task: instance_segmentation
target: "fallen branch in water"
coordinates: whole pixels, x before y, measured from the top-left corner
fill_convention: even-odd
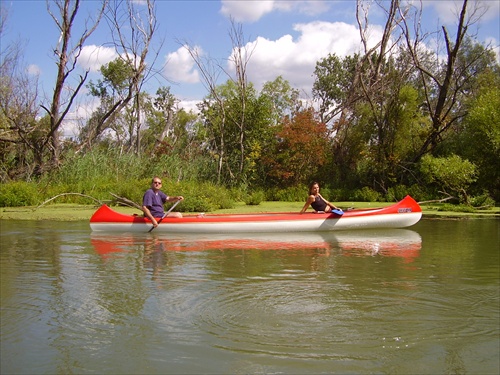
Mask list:
[[[67,195],[76,195],[84,197],[91,199],[96,202],[100,205],[104,204],[99,200],[91,196],[79,193],[75,193],[69,192],[71,193],[62,193],[55,196],[45,201],[41,204],[33,209],[33,211],[41,207],[47,203],[59,197]]]
[[[142,212],[142,206],[124,197],[121,197],[117,195],[110,192],[110,193],[117,201],[117,202],[129,207],[136,208]]]
[[[442,193],[448,195],[446,198],[435,200],[431,200],[418,202],[419,204],[436,203],[442,203],[453,199],[458,200],[458,198],[450,195],[450,194],[443,192],[440,191],[440,193]]]

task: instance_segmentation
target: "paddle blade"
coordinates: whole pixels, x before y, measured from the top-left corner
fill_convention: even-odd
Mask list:
[[[344,212],[340,209],[333,209],[332,212],[337,215],[342,216]]]

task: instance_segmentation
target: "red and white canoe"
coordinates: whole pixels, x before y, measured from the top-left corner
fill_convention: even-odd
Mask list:
[[[215,233],[219,234],[232,233],[321,232],[343,230],[383,228],[402,228],[411,226],[417,223],[422,215],[422,210],[416,201],[407,195],[402,201],[388,207],[372,209],[357,209],[345,211],[341,216],[334,213],[317,213],[309,212],[302,214],[294,212],[280,213],[226,214],[213,214],[185,215],[181,218],[166,217],[152,233]],[[115,211],[103,204],[93,215],[89,221],[92,231],[118,232],[148,232],[152,226],[151,221],[143,216],[124,214]]]

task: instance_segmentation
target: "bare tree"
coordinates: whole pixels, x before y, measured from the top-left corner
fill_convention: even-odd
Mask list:
[[[241,108],[240,117],[236,122],[239,129],[240,161],[239,173],[242,174],[244,168],[245,158],[245,144],[246,116],[247,92],[247,84],[248,86],[246,70],[247,65],[252,53],[244,45],[245,43],[241,24],[237,24],[231,19],[230,39],[231,38],[233,48],[230,60],[234,66],[235,70],[235,79],[238,89]]]
[[[66,116],[70,110],[76,97],[86,81],[89,71],[87,70],[83,75],[79,75],[76,86],[70,89],[67,84],[68,79],[76,69],[77,62],[85,42],[88,38],[96,29],[102,17],[107,0],[103,0],[97,14],[95,20],[87,19],[85,23],[85,29],[79,37],[75,40],[72,36],[75,21],[81,4],[81,0],[56,0],[52,1],[47,1],[47,10],[57,26],[60,32],[59,40],[54,50],[57,66],[57,75],[51,103],[49,108],[43,105],[42,108],[48,113],[50,126],[47,132],[39,141],[40,146],[44,148],[48,145],[51,149],[53,166],[57,166],[59,162],[60,145],[59,132],[60,127]],[[69,92],[69,96],[63,99],[63,90]],[[37,165],[41,167],[44,160],[36,160]],[[52,7],[56,7],[57,13],[52,10]]]
[[[216,151],[218,155],[217,170],[217,181],[220,182],[223,167],[225,160],[225,145],[226,111],[224,99],[219,93],[217,89],[217,83],[222,70],[220,64],[216,63],[214,59],[205,58],[199,48],[194,46],[190,46],[187,42],[183,44],[190,55],[202,76],[202,83],[206,89],[210,93],[210,97],[214,101],[211,105],[215,105],[219,113],[220,121],[217,122],[217,136],[213,135],[213,141],[216,147]]]
[[[95,22],[88,19],[85,23],[87,27],[80,37],[76,39],[72,36],[73,28],[79,10],[80,0],[58,0],[47,3],[47,9],[60,31],[60,37],[57,45],[54,49],[57,65],[57,75],[52,98],[50,105],[41,105],[48,115],[46,118],[39,119],[38,77],[30,77],[24,67],[16,66],[20,62],[19,51],[17,47],[8,52],[8,59],[2,58],[2,79],[5,83],[9,81],[10,90],[2,91],[2,110],[9,123],[9,137],[4,139],[21,144],[28,150],[33,152],[34,174],[41,174],[45,165],[45,157],[49,153],[53,165],[57,166],[59,162],[60,143],[59,138],[59,129],[72,105],[87,76],[87,72],[77,80],[76,87],[72,88],[67,82],[69,78],[73,76],[80,53],[86,40],[96,28],[102,14],[102,8],[98,13]],[[2,10],[2,29],[4,22],[4,14]],[[58,14],[52,11],[53,7],[57,8]],[[64,91],[69,94],[63,96]]]
[[[37,136],[38,126],[36,119],[39,110],[38,85],[38,75],[30,75],[22,61],[24,42],[19,40],[8,43],[2,43],[0,53],[0,142],[1,146],[0,151],[1,168],[0,177],[2,181],[21,176],[29,180],[33,171],[33,166],[29,154],[38,152]],[[3,3],[0,3],[0,41],[6,34],[7,30],[8,12]]]
[[[230,118],[238,126],[238,134],[240,153],[240,158],[238,170],[240,177],[244,169],[245,154],[246,111],[248,83],[246,70],[249,61],[253,52],[246,47],[242,28],[241,24],[238,24],[231,20],[231,27],[229,34],[232,44],[232,53],[229,59],[234,69],[234,75],[226,70],[221,64],[213,59],[205,58],[200,54],[200,50],[196,47],[192,47],[187,43],[183,43],[201,73],[204,86],[208,91],[218,111],[221,120],[218,123],[218,139],[214,139],[218,146],[218,179],[219,183],[225,160],[225,143],[226,127],[228,114],[224,99],[217,90],[218,78],[222,72],[227,76],[229,80],[233,81],[238,89],[239,99],[240,103],[239,118]],[[227,166],[230,176],[234,176],[228,163]]]
[[[349,140],[356,131],[354,127],[357,122],[353,117],[357,113],[356,107],[359,102],[365,103],[370,107],[372,116],[379,133],[379,140],[382,140],[385,123],[385,116],[383,104],[389,77],[385,74],[388,60],[394,55],[401,37],[397,33],[401,18],[398,13],[406,14],[407,11],[401,9],[399,0],[392,0],[389,4],[389,9],[384,8],[387,2],[378,1],[356,0],[356,18],[362,49],[358,55],[346,57],[342,62],[337,56],[331,56],[316,67],[318,73],[325,75],[331,75],[337,83],[335,91],[322,92],[322,82],[315,83],[315,94],[324,102],[320,104],[324,112],[322,118],[324,122],[332,122],[332,133],[334,137],[333,152],[340,165],[348,166],[343,173],[349,173],[350,165],[356,152]],[[369,22],[369,15],[371,8],[374,4],[386,14],[384,29],[380,40],[374,42],[370,37],[372,31]],[[332,101],[331,92],[334,96]]]
[[[36,120],[39,109],[38,82],[38,75],[33,76],[28,74],[21,62],[18,49],[14,48],[13,52],[17,56],[8,56],[2,63],[0,71],[0,142],[1,146],[0,157],[2,167],[0,177],[2,181],[21,176],[29,180],[34,171],[32,160],[29,155],[41,155],[42,151],[37,138],[40,125]],[[7,162],[13,155],[15,156],[9,167]]]
[[[408,20],[404,16],[402,26],[407,48],[419,75],[419,79],[424,93],[425,106],[431,120],[432,126],[414,160],[418,160],[425,154],[433,151],[440,142],[445,132],[457,122],[466,115],[464,96],[467,87],[475,77],[468,69],[481,59],[486,50],[483,50],[478,54],[468,56],[468,61],[460,61],[460,52],[463,48],[470,27],[478,21],[487,9],[481,8],[475,1],[470,7],[468,0],[464,0],[457,16],[457,26],[454,40],[445,26],[441,26],[441,33],[434,33],[442,36],[445,48],[443,57],[440,50],[433,55],[428,54],[425,43],[433,34],[423,33],[421,27],[422,7],[415,9],[414,16]],[[409,23],[413,20],[413,24]]]
[[[149,54],[152,40],[157,28],[157,22],[155,4],[154,0],[146,0],[140,3],[130,0],[110,0],[105,12],[105,18],[109,26],[113,45],[121,59],[130,70],[124,95],[118,98],[101,110],[92,125],[92,130],[88,132],[87,139],[83,140],[82,147],[88,146],[101,135],[103,131],[110,127],[115,115],[119,113],[133,101],[133,110],[135,117],[135,149],[138,154],[140,147],[140,131],[142,122],[141,117],[140,94],[142,86],[152,68],[153,63],[148,67],[146,60]],[[131,143],[134,134],[129,134]],[[145,7],[146,11],[142,12],[140,7]],[[126,34],[127,30],[131,34]]]

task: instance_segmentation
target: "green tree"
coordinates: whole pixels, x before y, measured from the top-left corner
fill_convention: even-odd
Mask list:
[[[102,16],[106,1],[102,1],[94,22],[88,17],[86,24],[87,28],[79,34],[75,30],[74,25],[80,14],[81,0],[57,0],[47,3],[47,11],[54,21],[58,34],[59,42],[51,48],[57,68],[56,77],[52,92],[52,98],[47,101],[40,99],[37,94],[38,78],[30,79],[24,70],[20,66],[20,49],[16,47],[4,50],[2,45],[2,65],[1,69],[2,91],[2,111],[9,130],[3,137],[3,141],[17,144],[16,148],[23,154],[20,158],[24,164],[29,161],[30,166],[23,166],[25,178],[29,178],[33,175],[38,176],[47,171],[59,166],[62,147],[60,136],[60,131],[65,118],[72,108],[75,100],[87,78],[88,71],[77,74],[78,59],[85,43],[96,28]],[[67,85],[72,78],[76,78],[76,84]],[[2,30],[4,22],[2,6]],[[44,110],[44,115],[40,114],[40,107]]]
[[[260,93],[260,100],[264,102],[269,102],[269,104],[263,104],[271,110],[271,121],[270,126],[274,126],[280,123],[284,117],[291,114],[300,108],[301,104],[299,100],[299,91],[291,86],[290,83],[281,76],[278,76],[275,80],[264,83],[263,87]]]
[[[80,135],[83,144],[88,147],[96,141],[106,129],[112,129],[118,134],[122,133],[124,130],[120,124],[125,114],[124,110],[135,94],[131,90],[131,84],[134,74],[134,67],[120,57],[100,67],[101,78],[95,83],[91,80],[87,86],[90,94],[100,100],[100,106],[94,113]]]
[[[335,123],[340,124],[345,123],[348,116],[349,111],[361,97],[361,93],[357,92],[358,88],[353,85],[355,79],[357,66],[359,59],[359,55],[348,56],[341,58],[334,54],[329,54],[328,56],[318,61],[314,70],[315,79],[312,92],[315,99],[319,101],[319,115],[322,122],[328,123],[342,115]]]
[[[478,179],[476,185],[478,195],[487,190],[497,202],[500,201],[500,171],[498,166],[500,165],[500,69],[483,72],[480,76],[479,81],[478,94],[474,97],[468,105],[469,111],[467,116],[463,121],[461,129],[457,133],[458,141],[455,152],[459,153],[474,163],[477,167]]]
[[[463,159],[457,155],[441,158],[437,158],[430,155],[425,155],[420,162],[420,169],[424,182],[436,188],[441,193],[448,195],[457,194],[463,202],[468,202],[468,196],[467,189],[476,179],[476,166],[469,161]]]
[[[432,34],[422,32],[420,20],[420,9],[416,8],[414,17],[402,20],[403,36],[406,43],[406,52],[410,55],[418,77],[417,85],[421,91],[424,111],[431,121],[431,125],[428,129],[421,146],[412,160],[417,161],[424,155],[428,153],[436,154],[438,148],[448,137],[453,128],[463,120],[467,113],[466,104],[470,95],[474,94],[478,75],[488,67],[496,64],[492,52],[474,41],[468,33],[472,27],[481,17],[480,3],[463,0],[453,36],[446,27],[442,26],[440,32]],[[438,46],[445,46],[436,53],[430,54],[425,46],[432,36],[434,44],[434,38],[438,37]]]
[[[100,68],[103,78],[96,83],[91,82],[88,86],[92,95],[101,100],[100,107],[92,117],[92,121],[88,123],[84,133],[84,137],[80,137],[82,141],[82,148],[89,147],[105,130],[114,126],[118,129],[117,119],[124,120],[119,116],[126,116],[127,107],[129,120],[124,123],[131,124],[130,117],[134,116],[135,128],[128,128],[130,141],[135,137],[135,151],[138,155],[141,148],[141,129],[144,122],[140,116],[144,113],[142,106],[146,101],[141,92],[142,86],[153,66],[146,64],[146,60],[152,39],[156,31],[157,23],[154,0],[145,0],[139,10],[133,0],[116,2],[110,2],[106,9],[106,16],[110,30],[110,38],[119,57]],[[127,36],[125,32],[131,32]]]
[[[258,97],[253,85],[249,84],[246,88],[245,106],[243,108],[240,96],[239,88],[234,81],[229,80],[225,84],[217,86],[215,91],[210,95],[199,106],[201,113],[203,132],[207,136],[206,149],[217,164],[220,171],[221,182],[234,185],[248,184],[258,179],[258,169],[256,165],[264,147],[271,119],[270,101]],[[245,118],[245,130],[242,137],[241,118]]]

